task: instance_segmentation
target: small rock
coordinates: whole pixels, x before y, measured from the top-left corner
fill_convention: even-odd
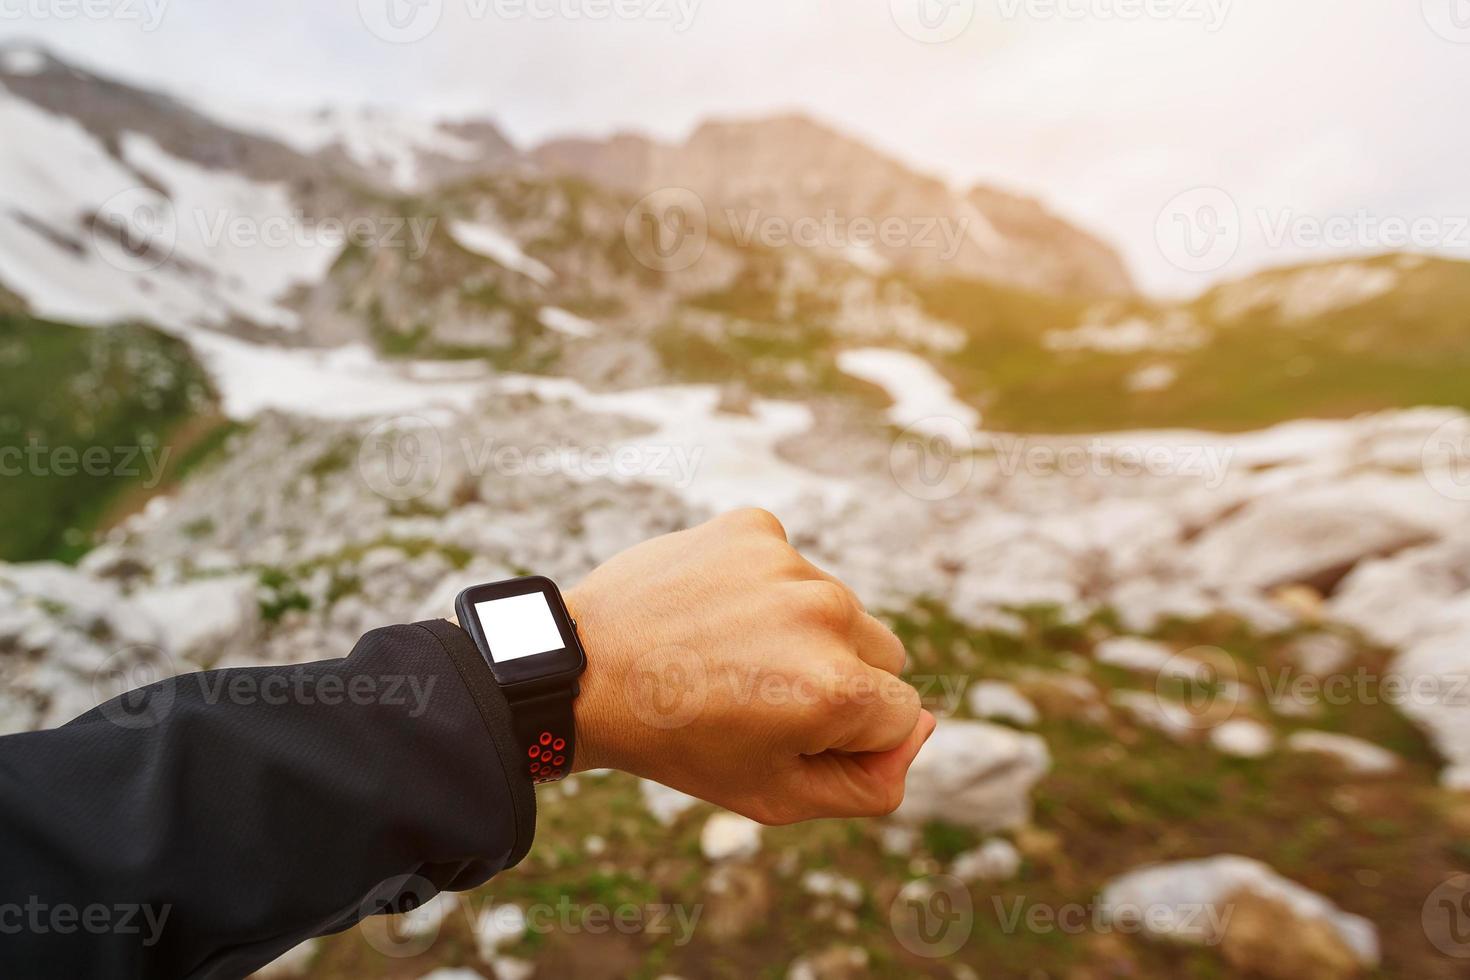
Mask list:
[[[699,799],[650,780],[640,779],[640,793],[647,811],[663,826],[669,827],[685,812],[699,803]]]
[[[1006,840],[997,838],[985,842],[979,847],[956,856],[949,872],[955,877],[966,882],[1011,880],[1019,873],[1023,860],[1022,854],[1013,844]]]
[[[1286,738],[1286,747],[1294,751],[1318,753],[1328,755],[1336,759],[1352,772],[1365,775],[1385,774],[1399,768],[1399,758],[1391,752],[1364,740],[1353,737],[1321,732],[1297,732]]]
[[[835,946],[816,954],[804,956],[793,962],[786,975],[787,980],[857,980],[867,975],[868,951],[857,947]]]
[[[1356,655],[1353,646],[1345,637],[1331,633],[1313,633],[1292,643],[1287,652],[1293,662],[1308,674],[1323,676],[1340,671],[1351,663]]]
[[[527,921],[524,910],[513,904],[487,906],[481,913],[475,924],[475,930],[479,955],[483,959],[490,961],[503,949],[517,943],[526,935]]]
[[[1397,658],[1392,665],[1393,675],[1409,693],[1399,707],[1428,735],[1447,764],[1441,775],[1441,785],[1450,790],[1470,791],[1470,591],[1443,613],[1448,623],[1444,633],[1413,645]]]
[[[1365,965],[1332,924],[1324,919],[1295,917],[1289,904],[1244,892],[1226,899],[1232,915],[1221,945],[1221,954],[1241,974],[1280,980],[1339,980],[1360,975]],[[1289,935],[1284,934],[1283,923],[1291,922]]]
[[[880,844],[885,854],[896,856],[911,856],[918,845],[919,839],[919,833],[916,828],[897,824],[885,824],[880,831]]]
[[[1114,923],[1125,923],[1154,937],[1198,945],[1229,943],[1237,900],[1246,894],[1269,901],[1280,908],[1272,934],[1279,949],[1295,942],[1301,930],[1319,923],[1328,927],[1360,966],[1371,968],[1379,964],[1380,946],[1376,927],[1366,919],[1342,911],[1329,900],[1285,878],[1261,862],[1234,855],[1222,855],[1213,858],[1147,866],[1116,878],[1105,887],[1100,901],[1103,911]],[[1242,936],[1241,945],[1251,945]]]
[[[1204,720],[1180,704],[1164,699],[1155,694],[1130,690],[1115,690],[1110,695],[1109,702],[1132,718],[1135,723],[1160,731],[1179,742],[1194,738],[1205,725]]]
[[[1275,737],[1271,729],[1257,721],[1246,719],[1237,719],[1225,723],[1213,729],[1210,734],[1210,742],[1215,749],[1224,754],[1241,758],[1259,758],[1271,753],[1275,743]]]
[[[982,681],[971,686],[967,694],[967,699],[971,712],[980,719],[1008,721],[1023,727],[1031,727],[1039,722],[1040,716],[1035,706],[1014,686],[1007,683],[991,681]]]
[[[716,813],[707,820],[701,832],[700,839],[701,850],[707,860],[714,862],[732,859],[743,859],[755,856],[760,850],[762,829],[760,824],[743,816],[731,813]]]
[[[1292,584],[1275,590],[1271,597],[1274,602],[1304,622],[1314,623],[1321,620],[1324,610],[1324,597],[1318,590],[1308,585]]]
[[[458,906],[459,895],[449,892],[440,892],[427,902],[417,908],[395,917],[398,927],[406,934],[418,937],[437,933],[443,922]]]
[[[737,863],[724,863],[715,868],[706,883],[707,905],[699,924],[702,933],[718,944],[742,938],[767,921],[772,905],[772,890],[765,874],[756,867]]]
[[[505,956],[497,956],[490,960],[497,980],[529,980],[536,973],[536,964],[531,961]]]
[[[1403,506],[1409,485],[1395,486],[1397,506],[1391,506],[1379,489],[1389,490],[1388,481],[1340,481],[1328,485],[1257,498],[1239,513],[1206,530],[1192,545],[1185,559],[1203,581],[1269,590],[1289,585],[1307,585],[1328,594],[1359,562],[1396,552],[1430,539],[1430,529],[1413,518],[1414,506]]]
[[[1095,657],[1099,663],[1139,673],[1156,674],[1167,667],[1176,655],[1171,648],[1157,642],[1135,637],[1114,637],[1099,643],[1095,650]]]
[[[1050,770],[1051,758],[1045,742],[1038,736],[983,722],[941,720],[909,771],[905,800],[895,815],[901,821],[916,825],[937,819],[985,832],[1005,830],[1027,823],[1031,814],[1030,790]]]
[[[827,870],[818,869],[807,872],[802,878],[801,884],[806,893],[819,897],[836,899],[847,905],[855,907],[861,904],[864,894],[862,886],[858,882]]]

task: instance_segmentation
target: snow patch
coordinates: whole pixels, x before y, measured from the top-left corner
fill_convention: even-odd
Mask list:
[[[474,161],[482,151],[475,143],[447,132],[441,120],[371,106],[318,109],[303,111],[219,103],[200,108],[206,114],[238,130],[274,139],[305,155],[314,155],[335,147],[362,169],[385,175],[390,185],[408,193],[422,189],[421,161],[425,157],[440,157],[463,161]]]
[[[596,324],[556,307],[546,307],[539,311],[538,318],[542,325],[565,335],[582,338],[595,336],[599,331]]]
[[[44,71],[47,64],[47,56],[38,49],[20,47],[0,51],[0,73],[16,76],[34,76]]]
[[[837,365],[845,373],[877,385],[885,390],[894,403],[888,413],[889,421],[901,428],[926,428],[941,419],[955,419],[972,431],[980,425],[980,413],[954,396],[953,388],[928,361],[911,353],[883,348],[863,348],[840,352]]]
[[[333,244],[298,245],[311,237],[287,233],[284,248],[230,241],[228,233],[213,240],[222,220],[246,219],[256,228],[269,218],[285,229],[299,229],[291,198],[283,185],[257,183],[229,173],[207,170],[169,155],[148,138],[129,132],[119,141],[124,166],[76,121],[55,115],[0,89],[0,171],[7,178],[0,186],[0,261],[7,285],[39,315],[81,324],[101,325],[129,319],[145,320],[180,333],[196,327],[219,327],[238,319],[287,330],[298,326],[296,315],[276,302],[290,288],[322,279],[341,249]],[[94,214],[128,221],[128,228],[146,234],[154,249],[145,255],[129,254],[110,234],[94,230]],[[134,168],[159,184],[167,196],[143,184]]]
[[[487,224],[462,221],[454,221],[449,226],[450,234],[459,245],[473,253],[489,259],[508,269],[519,273],[544,286],[549,285],[555,278],[553,271],[542,263],[525,254],[518,243],[503,231]]]

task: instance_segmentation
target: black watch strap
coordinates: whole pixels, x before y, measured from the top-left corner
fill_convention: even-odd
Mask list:
[[[575,725],[573,702],[579,692],[577,684],[519,699],[513,692],[507,691],[513,724],[523,763],[532,779],[537,784],[557,781],[572,773],[575,745]]]

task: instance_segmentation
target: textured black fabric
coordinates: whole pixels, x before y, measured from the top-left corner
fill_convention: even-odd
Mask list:
[[[435,622],[377,630],[362,638],[348,658],[288,668],[246,668],[180,676],[109,702],[56,730],[0,737],[0,977],[239,977],[259,967],[308,937],[346,929],[367,913],[417,905],[436,891],[472,888],[525,856],[535,830],[533,787],[521,767],[509,764],[512,738],[505,701],[468,636],[448,622]]]

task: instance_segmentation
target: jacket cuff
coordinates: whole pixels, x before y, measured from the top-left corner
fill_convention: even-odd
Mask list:
[[[508,702],[470,636],[456,625],[441,619],[413,624],[434,636],[450,660],[473,700],[489,737],[489,747],[497,754],[511,794],[516,840],[504,868],[515,867],[528,853],[534,839],[536,820],[535,788],[517,752]]]

